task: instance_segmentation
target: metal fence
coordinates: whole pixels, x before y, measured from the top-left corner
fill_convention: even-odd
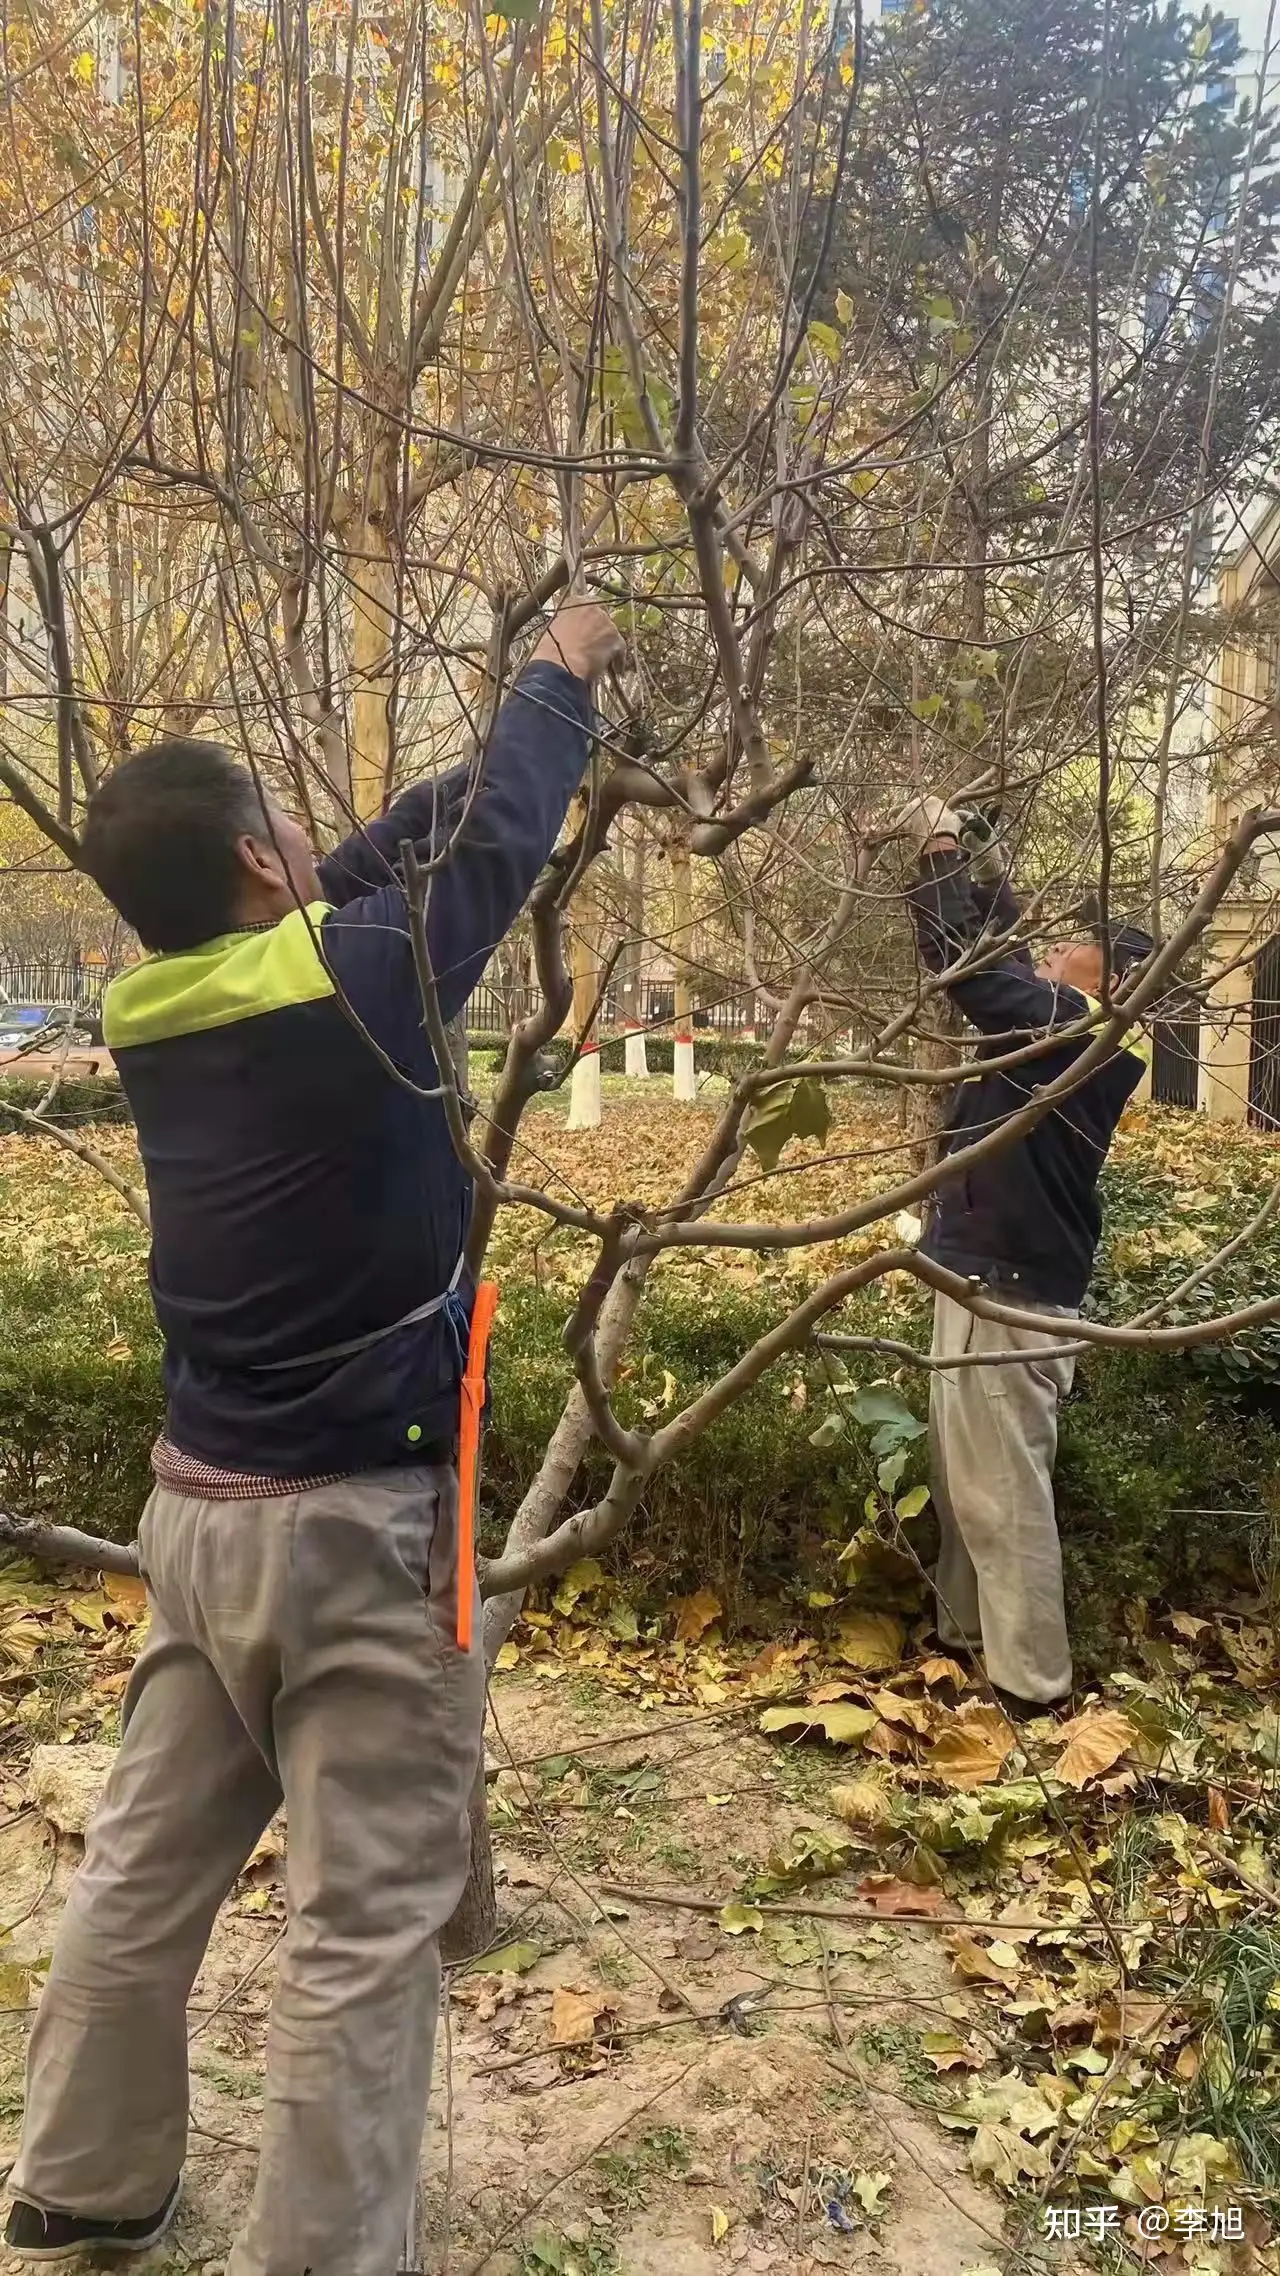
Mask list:
[[[477,1033],[506,1034],[514,1022],[531,1015],[541,1002],[540,992],[526,985],[503,988],[485,978],[472,995],[467,1008],[468,1028]],[[694,1006],[692,1019],[695,1030],[737,1037],[752,1028],[755,1016],[754,999],[749,995],[733,995]],[[636,1015],[643,1029],[660,1029],[673,1025],[675,1008],[674,989],[669,981],[642,981]],[[599,1024],[604,1031],[619,1031],[624,1024],[621,991],[615,986],[607,987],[600,1007]]]
[[[63,959],[15,959],[0,955],[0,1002],[96,1008],[108,982],[124,967],[123,961],[101,965]],[[474,1033],[506,1035],[515,1021],[530,1016],[541,1002],[540,992],[529,985],[503,986],[487,976],[472,994],[467,1007],[467,1025]],[[749,993],[726,995],[695,1006],[692,1015],[694,1030],[736,1038],[752,1028],[756,1014],[755,999]],[[643,980],[639,989],[638,1017],[642,1028],[669,1028],[675,1017],[674,987],[670,981]],[[599,1022],[604,1031],[620,1031],[623,1025],[621,990],[614,984],[605,991]]]
[[[1197,1010],[1184,1016],[1156,1021],[1153,1025],[1152,1097],[1154,1102],[1194,1110],[1198,1104],[1201,1021]]]
[[[13,959],[0,957],[0,1002],[39,1004],[72,1004],[88,1008],[96,1005],[106,985],[121,966],[93,965],[77,961],[54,959]]]

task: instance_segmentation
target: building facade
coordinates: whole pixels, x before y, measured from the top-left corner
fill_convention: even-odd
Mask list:
[[[1206,968],[1218,975],[1208,991],[1201,1033],[1199,1104],[1211,1118],[1280,1130],[1280,838],[1263,839],[1239,875],[1206,940]],[[1244,813],[1260,805],[1275,805],[1280,787],[1280,505],[1277,501],[1247,534],[1223,566],[1217,598],[1229,628],[1220,654],[1212,692],[1214,754],[1207,813],[1209,843],[1220,848]]]

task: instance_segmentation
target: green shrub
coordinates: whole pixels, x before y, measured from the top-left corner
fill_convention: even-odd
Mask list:
[[[94,1122],[124,1124],[132,1120],[119,1078],[113,1074],[69,1078],[60,1084],[48,1120],[69,1127]],[[37,1110],[49,1086],[49,1076],[11,1075],[0,1077],[0,1136],[23,1132],[25,1126],[5,1111],[7,1103],[28,1112]]]
[[[160,1346],[144,1275],[135,1269],[110,1276],[73,1275],[52,1266],[31,1272],[0,1262],[0,1506],[18,1513],[70,1524],[122,1541],[132,1537],[150,1482],[149,1453],[161,1421]]]
[[[1079,1366],[1076,1388],[1063,1408],[1056,1479],[1069,1612],[1082,1657],[1104,1656],[1122,1608],[1136,1598],[1170,1598],[1182,1605],[1202,1603],[1269,1562],[1280,1468],[1280,1436],[1271,1417],[1222,1388],[1197,1365],[1195,1355],[1112,1351],[1096,1352]]]
[[[96,1276],[24,1272],[0,1260],[0,1308],[6,1329],[0,1360],[0,1506],[128,1540],[149,1487],[149,1454],[162,1419],[158,1337],[143,1280],[123,1267],[109,1285]],[[652,1481],[641,1520],[619,1552],[618,1565],[642,1595],[710,1579],[742,1607],[759,1591],[776,1591],[840,1534],[859,1481],[809,1444],[807,1417],[791,1412],[775,1376],[738,1404],[680,1462]],[[506,1289],[493,1349],[491,1423],[484,1446],[483,1534],[493,1549],[538,1464],[573,1378],[561,1341],[564,1304],[529,1284]],[[733,1360],[776,1316],[776,1303],[751,1294],[716,1312],[696,1290],[655,1297],[646,1308],[619,1402],[628,1420],[644,1422],[644,1407],[680,1401]],[[597,1450],[576,1482],[581,1496],[591,1497],[606,1484],[610,1466]]]
[[[1085,1360],[1062,1417],[1058,1483],[1069,1605],[1082,1666],[1110,1656],[1124,1606],[1136,1596],[1200,1602],[1259,1547],[1280,1476],[1280,1437],[1271,1421],[1204,1377],[1187,1357],[1105,1351]],[[679,1461],[650,1480],[637,1522],[612,1560],[629,1597],[644,1606],[706,1583],[718,1590],[738,1626],[768,1626],[818,1587],[839,1589],[834,1554],[859,1524],[876,1465],[857,1430],[825,1449],[810,1442],[828,1403],[821,1361],[784,1364],[735,1405]],[[149,1486],[149,1450],[161,1422],[159,1340],[137,1261],[124,1259],[108,1273],[25,1272],[0,1260],[0,1506],[129,1539]],[[734,1361],[780,1313],[784,1288],[736,1288],[708,1269],[704,1282],[661,1279],[646,1293],[617,1401],[626,1422],[649,1428]],[[564,1301],[525,1282],[506,1287],[493,1349],[493,1411],[485,1442],[482,1540],[492,1550],[535,1471],[572,1379],[561,1340]],[[583,1506],[605,1486],[611,1465],[597,1447],[581,1468],[569,1506]],[[879,1299],[866,1295],[848,1316],[855,1330],[877,1325]],[[928,1385],[911,1377],[901,1387],[922,1414]],[[904,1484],[925,1475],[923,1442],[916,1443]],[[923,1342],[928,1310],[918,1306],[904,1332]],[[876,1361],[858,1362],[861,1381],[886,1372]]]

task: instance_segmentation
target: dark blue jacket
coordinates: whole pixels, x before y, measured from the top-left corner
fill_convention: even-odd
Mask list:
[[[472,1188],[452,1148],[440,1099],[416,1097],[381,1067],[337,999],[339,991],[394,1065],[425,1090],[436,1085],[395,861],[405,837],[427,852],[457,824],[467,789],[466,768],[411,790],[319,865],[324,902],[183,954],[147,958],[108,989],[104,1028],[136,1121],[152,1210],[151,1289],[164,1338],[169,1437],[182,1452],[242,1471],[289,1477],[412,1463],[455,1432],[470,1297],[345,1357],[281,1366],[389,1328],[448,1286],[466,1236]],[[444,1018],[461,1010],[551,852],[586,763],[592,708],[586,686],[556,664],[529,666],[499,713],[465,827],[430,887],[426,932]]]
[[[1047,1304],[1076,1308],[1087,1289],[1102,1223],[1096,1185],[1120,1116],[1144,1071],[1145,1045],[1133,1030],[1123,1045],[1026,1133],[942,1185],[920,1251],[953,1270]],[[1099,1008],[1077,991],[1037,977],[1027,948],[1020,946],[986,968],[950,982],[948,991],[968,1021],[987,1038],[976,1048],[974,1073],[956,1087],[941,1147],[949,1158],[986,1136],[1070,1067],[1089,1038],[1052,1047],[1015,1070],[981,1073],[983,1058],[1003,1057],[1031,1039],[1077,1023]],[[1006,882],[994,895],[975,888],[965,855],[947,851],[926,856],[910,897],[922,959],[934,973],[942,972],[980,938],[991,944],[1020,914]]]

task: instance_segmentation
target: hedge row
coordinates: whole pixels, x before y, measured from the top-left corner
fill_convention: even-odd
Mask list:
[[[49,1119],[67,1127],[96,1122],[127,1124],[132,1118],[118,1078],[112,1074],[69,1078],[60,1084]],[[49,1087],[49,1076],[13,1076],[0,1077],[0,1136],[21,1132],[25,1126],[5,1110],[8,1105],[29,1112],[37,1110]]]
[[[1203,1594],[1209,1565],[1239,1567],[1260,1545],[1280,1469],[1280,1437],[1274,1425],[1179,1357],[1100,1352],[1084,1363],[1063,1418],[1058,1485],[1074,1628],[1086,1654],[1106,1652],[1123,1604],[1135,1597],[1171,1596],[1184,1604]],[[636,1600],[657,1602],[705,1582],[719,1590],[739,1623],[754,1629],[777,1619],[779,1606],[833,1580],[833,1551],[858,1525],[875,1466],[853,1436],[824,1451],[810,1443],[815,1421],[824,1411],[822,1375],[815,1365],[801,1405],[794,1365],[765,1380],[649,1486],[641,1520],[617,1553],[617,1569]],[[0,1506],[74,1523],[119,1539],[131,1537],[149,1482],[148,1455],[161,1415],[158,1341],[144,1284],[123,1269],[115,1280],[0,1267]],[[493,1420],[485,1443],[485,1539],[493,1546],[537,1464],[571,1381],[560,1339],[563,1307],[529,1284],[506,1291],[493,1353]],[[730,1363],[777,1317],[777,1296],[708,1282],[707,1289],[657,1285],[647,1297],[619,1404],[629,1420],[688,1394]],[[587,1462],[577,1490],[589,1496],[606,1482],[606,1463]],[[911,1382],[906,1394],[922,1407],[926,1392]],[[907,1481],[924,1473],[920,1445]],[[910,1332],[923,1338],[923,1314]]]
[[[128,1123],[132,1118],[117,1075],[71,1077],[60,1084],[50,1119],[71,1127],[90,1122]],[[698,1074],[719,1074],[733,1079],[759,1057],[759,1046],[699,1035],[694,1046]],[[48,1076],[0,1076],[0,1136],[22,1129],[16,1117],[5,1113],[6,1104],[30,1112],[37,1108],[48,1087]],[[673,1070],[673,1040],[668,1036],[646,1037],[648,1073],[670,1076]],[[557,1036],[543,1050],[542,1057],[550,1073],[558,1077],[568,1068],[574,1050],[570,1037]],[[504,1034],[476,1030],[468,1039],[473,1052],[493,1055],[495,1066],[500,1066],[509,1042]],[[623,1074],[625,1043],[623,1037],[609,1037],[601,1045],[601,1065],[606,1073]]]

